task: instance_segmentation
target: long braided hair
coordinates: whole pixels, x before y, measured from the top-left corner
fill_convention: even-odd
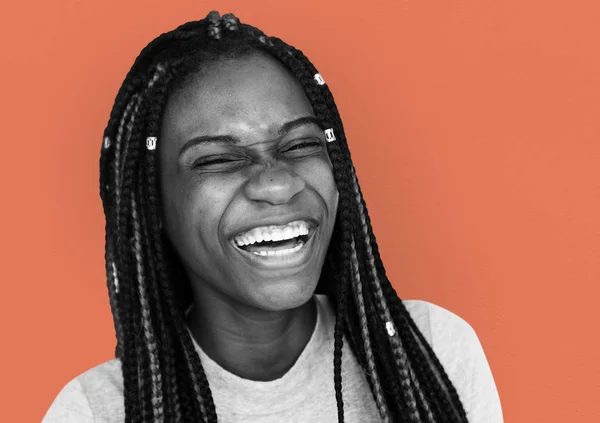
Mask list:
[[[317,118],[332,130],[336,140],[327,146],[339,195],[338,216],[317,289],[332,299],[336,315],[334,334],[334,381],[339,422],[344,422],[344,404],[342,394],[342,345],[346,339],[365,373],[383,422],[467,422],[466,414],[454,387],[433,351],[419,330],[387,278],[352,162],[343,127],[333,96],[313,65],[301,51],[238,20],[234,15],[211,12],[205,19],[184,24],[158,37],[142,50],[125,79],[117,95],[104,136],[100,161],[100,191],[106,218],[106,261],[107,283],[117,339],[116,355],[121,361],[124,385],[124,408],[127,422],[217,422],[217,414],[208,381],[185,324],[184,312],[191,302],[190,285],[173,247],[163,234],[158,164],[156,145],[163,113],[169,94],[205,65],[227,58],[241,58],[254,53],[266,54],[282,63],[301,84]]]

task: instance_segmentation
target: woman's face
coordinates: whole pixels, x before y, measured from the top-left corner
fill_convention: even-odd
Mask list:
[[[195,296],[202,298],[218,297],[244,305],[272,311],[298,307],[310,299],[316,287],[332,233],[337,211],[338,197],[323,130],[316,121],[310,104],[298,82],[277,61],[258,54],[243,59],[229,60],[212,65],[171,96],[166,107],[158,145],[166,232],[177,251],[190,278]]]

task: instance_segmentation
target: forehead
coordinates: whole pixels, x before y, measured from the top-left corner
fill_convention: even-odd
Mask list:
[[[314,116],[309,102],[300,84],[281,64],[270,58],[258,54],[241,59],[231,59],[213,64],[195,75],[171,96],[167,104],[163,118],[163,136],[169,144],[176,146],[182,144],[191,137],[206,135],[239,135],[241,139],[256,137],[274,136],[282,124],[301,117]]]

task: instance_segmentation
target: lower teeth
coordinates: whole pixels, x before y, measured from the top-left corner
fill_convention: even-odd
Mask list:
[[[259,251],[253,251],[252,253],[256,255],[265,256],[279,256],[288,255],[298,251],[303,247],[304,243],[300,241],[295,247],[288,249],[281,250]]]

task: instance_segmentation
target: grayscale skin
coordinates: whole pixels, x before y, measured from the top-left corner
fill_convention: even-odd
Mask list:
[[[299,83],[282,65],[267,56],[258,53],[241,59],[228,59],[211,65],[189,80],[169,98],[163,119],[158,150],[166,235],[174,246],[191,281],[194,305],[187,322],[195,339],[208,355],[228,371],[251,380],[272,380],[282,376],[293,365],[310,338],[316,322],[316,308],[312,299],[326,255],[337,214],[338,194],[322,128],[312,120],[314,113]],[[234,236],[255,227],[269,225],[281,225],[301,219],[310,223],[309,239],[299,251],[282,257],[263,257],[240,249],[234,242]]]

